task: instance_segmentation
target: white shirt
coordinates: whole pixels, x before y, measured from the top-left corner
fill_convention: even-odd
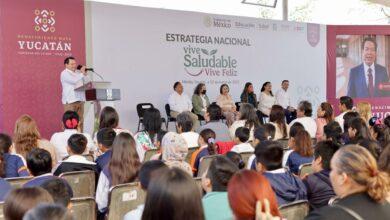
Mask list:
[[[129,212],[124,216],[123,220],[141,220],[142,218],[142,216],[144,208],[144,204],[140,205],[138,205],[137,208]]]
[[[289,93],[283,89],[279,89],[276,93],[276,104],[280,105],[281,106],[285,109],[287,109],[287,107],[292,106],[291,103],[291,101]]]
[[[207,106],[207,102],[205,98],[205,95],[200,95],[200,96],[202,100],[203,107],[202,111],[206,112]]]
[[[366,80],[367,88],[369,84],[369,78],[368,74],[369,74],[368,70],[370,67],[372,71],[371,71],[373,79],[373,84],[375,87],[375,67],[374,63],[369,66],[365,63],[364,64],[364,69]]]
[[[274,96],[266,94],[265,92],[261,92],[259,98],[259,110],[266,115],[269,116],[271,108],[276,103],[275,98]]]
[[[315,138],[315,136],[317,129],[317,125],[314,119],[310,117],[299,117],[301,118],[297,118],[290,123],[290,128],[294,123],[298,122],[302,124],[305,129],[310,135],[311,138]]]
[[[198,147],[198,144],[199,134],[195,132],[189,131],[191,132],[184,132],[180,134],[185,140],[187,142],[188,148],[197,147]]]
[[[168,101],[169,106],[170,104],[170,108],[173,112],[174,111],[181,113],[185,111],[191,111],[193,106],[192,107],[192,102],[190,98],[185,94],[183,92],[180,96],[176,91],[170,95]]]
[[[342,113],[336,117],[335,116],[335,121],[338,122],[342,130],[343,133],[344,131],[344,118],[343,120],[344,115],[348,112],[346,111]]]
[[[250,152],[254,152],[254,149],[251,144],[247,143],[243,143],[236,145],[230,150],[237,153]]]
[[[230,126],[229,131],[231,139],[234,139],[235,137],[235,133],[237,128],[241,127],[245,127],[246,120],[238,120],[236,121]],[[254,128],[253,126],[250,130],[250,134],[249,141],[253,141],[254,139]]]
[[[53,134],[50,140],[50,141],[54,146],[56,150],[57,158],[58,161],[62,161],[64,157],[68,156],[67,147],[67,142],[70,136],[74,134],[79,133],[76,129],[66,129],[62,132],[58,132]],[[80,133],[83,134],[87,139],[87,148],[85,152],[86,153],[88,153],[88,151],[95,151],[96,147],[90,135],[85,133]]]
[[[73,103],[78,101],[82,101],[86,98],[84,98],[84,93],[82,92],[78,92],[74,91],[75,88],[83,84],[82,83],[81,79],[82,80],[84,76],[82,74],[74,72],[68,69],[66,69],[61,72],[61,74],[62,94],[62,103],[65,104]]]
[[[108,205],[108,198],[110,186],[109,180],[106,175],[102,172],[101,171],[99,178],[97,187],[96,191],[96,195],[95,200],[99,211],[104,212]]]

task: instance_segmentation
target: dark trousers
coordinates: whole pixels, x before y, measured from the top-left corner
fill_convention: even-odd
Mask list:
[[[288,124],[292,121],[297,118],[296,111],[296,110],[292,112],[287,109],[284,109],[284,113],[286,117],[286,123]]]

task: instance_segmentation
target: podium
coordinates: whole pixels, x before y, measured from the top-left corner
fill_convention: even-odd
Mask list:
[[[99,118],[101,110],[101,105],[100,101],[113,101],[120,100],[121,96],[120,89],[115,89],[111,88],[111,82],[105,81],[95,81],[82,79],[76,86],[75,91],[78,92],[82,92],[85,96],[84,101],[92,101],[94,106],[94,120],[93,131],[92,135],[93,137],[98,128]]]
[[[85,94],[85,101],[113,101],[120,100],[120,89],[114,89],[110,88],[111,86],[111,82],[105,81],[89,81],[91,82],[84,83],[80,86],[75,89],[75,91],[80,92],[84,92]]]

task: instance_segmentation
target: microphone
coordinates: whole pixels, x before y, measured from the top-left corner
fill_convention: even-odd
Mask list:
[[[94,69],[92,68],[85,68],[85,71],[89,71],[94,72]]]

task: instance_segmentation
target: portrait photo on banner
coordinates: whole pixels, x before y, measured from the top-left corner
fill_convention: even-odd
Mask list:
[[[390,84],[389,79],[390,57],[390,35],[336,35],[336,81],[335,79],[336,86],[336,98],[347,95],[353,98],[386,98],[390,97]]]

